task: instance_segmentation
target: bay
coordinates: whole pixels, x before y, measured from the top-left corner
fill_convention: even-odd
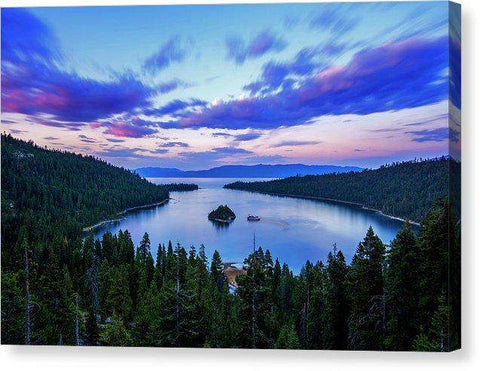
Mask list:
[[[125,215],[122,220],[107,224],[95,230],[95,234],[98,239],[107,231],[117,234],[120,229],[129,231],[136,246],[146,231],[149,235],[152,245],[152,254],[155,260],[158,244],[179,243],[187,249],[191,246],[199,247],[203,243],[207,254],[210,258],[215,249],[219,251],[224,262],[241,262],[253,249],[253,239],[255,234],[256,246],[270,250],[273,258],[278,258],[281,263],[286,262],[294,272],[298,273],[307,260],[314,262],[321,260],[325,261],[334,244],[342,251],[349,263],[358,244],[364,237],[370,225],[385,244],[389,243],[401,227],[402,221],[390,218],[374,211],[339,203],[267,195],[236,190],[222,189],[223,185],[237,180],[252,181],[258,179],[210,178],[150,178],[149,180],[157,184],[176,183],[193,183],[199,185],[200,190],[187,192],[171,192],[171,200],[164,205],[149,209],[139,210]],[[221,204],[227,204],[236,214],[236,220],[228,225],[222,225],[208,221],[207,214]],[[250,214],[257,215],[262,219],[257,222],[249,222],[246,217]]]

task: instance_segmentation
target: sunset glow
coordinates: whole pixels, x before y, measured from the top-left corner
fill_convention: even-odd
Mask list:
[[[455,80],[455,62],[460,54],[459,36],[448,32],[448,2],[355,4],[355,13],[349,11],[350,4],[298,4],[218,6],[2,9],[2,130],[22,139],[30,139],[42,146],[93,155],[125,167],[155,166],[200,169],[226,164],[291,163],[346,165],[374,167],[393,161],[449,155],[449,137],[453,144],[452,155],[459,153],[459,82]]]

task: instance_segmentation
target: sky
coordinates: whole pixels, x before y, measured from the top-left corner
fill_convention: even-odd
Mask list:
[[[460,154],[460,16],[445,1],[438,2],[229,5],[32,8],[2,8],[2,131],[47,147],[96,156],[116,165],[131,168],[150,166],[202,169],[231,164],[285,164],[289,163],[351,165],[373,167],[396,161]]]

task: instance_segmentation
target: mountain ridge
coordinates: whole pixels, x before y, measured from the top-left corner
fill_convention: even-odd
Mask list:
[[[165,177],[192,178],[226,178],[230,177],[239,178],[280,178],[298,175],[318,175],[336,173],[341,173],[364,170],[363,168],[352,166],[320,165],[288,164],[275,164],[271,165],[261,164],[255,165],[224,165],[203,170],[181,170],[177,168],[145,167],[135,169],[136,173],[143,177],[156,177],[160,178]]]

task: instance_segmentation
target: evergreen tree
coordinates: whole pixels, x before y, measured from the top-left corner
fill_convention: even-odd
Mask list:
[[[385,306],[383,284],[383,275],[385,247],[380,239],[370,226],[363,241],[359,244],[355,255],[354,255],[349,273],[350,287],[351,314],[350,319],[349,332],[350,347],[355,350],[381,350],[384,342],[385,326]]]
[[[129,346],[133,345],[132,338],[122,319],[117,317],[113,317],[108,323],[104,325],[100,334],[100,341],[102,345],[115,346]]]
[[[275,348],[280,349],[300,349],[301,347],[300,340],[296,332],[294,325],[290,322],[282,327],[278,338],[275,344]]]
[[[324,295],[325,307],[321,314],[323,318],[324,327],[322,343],[324,349],[347,349],[348,341],[348,327],[349,305],[347,297],[347,278],[348,270],[343,253],[334,246],[333,252],[329,253],[325,273]]]
[[[385,342],[386,349],[407,351],[412,349],[414,339],[418,331],[418,325],[415,320],[418,306],[418,292],[417,287],[418,273],[420,261],[418,254],[418,245],[410,223],[406,222],[403,227],[397,234],[391,245],[387,260],[387,266],[385,282],[385,301],[387,320],[387,336]]]
[[[213,254],[213,255],[210,268],[210,273],[212,280],[218,288],[220,290],[222,289],[225,283],[225,277],[223,273],[223,265],[219,253],[216,249]]]

